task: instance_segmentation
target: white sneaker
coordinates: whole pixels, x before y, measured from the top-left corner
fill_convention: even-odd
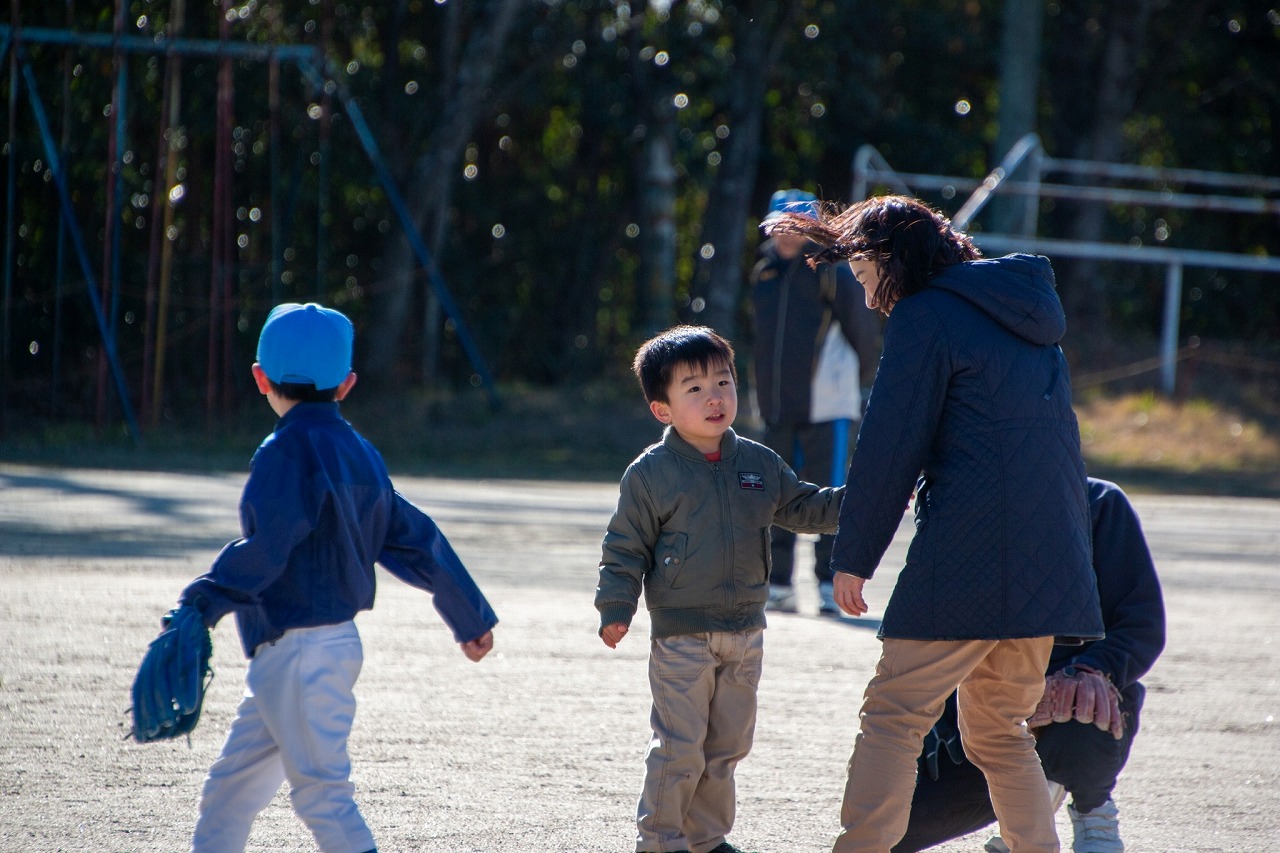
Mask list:
[[[1084,814],[1077,812],[1073,804],[1068,805],[1068,813],[1072,822],[1074,834],[1072,849],[1073,853],[1123,853],[1124,845],[1119,835],[1118,822],[1118,810],[1113,800],[1109,799],[1103,804]]]
[[[832,582],[821,582],[819,585],[819,615],[827,617],[840,618],[841,613],[834,599],[834,590]]]
[[[1049,781],[1048,786],[1051,802],[1051,809],[1056,814],[1066,796],[1066,790],[1060,783]],[[1011,853],[1010,848],[1004,843],[1002,838],[998,835],[991,838],[984,846],[985,853]]]
[[[1048,786],[1051,802],[1051,810],[1056,814],[1063,802],[1067,793],[1063,785],[1055,782],[1049,781]]]
[[[795,592],[791,586],[771,585],[766,608],[768,610],[784,613],[797,613],[798,609]]]

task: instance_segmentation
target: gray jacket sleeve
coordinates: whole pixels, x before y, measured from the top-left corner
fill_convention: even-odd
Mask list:
[[[618,505],[607,529],[603,542],[595,604],[601,615],[601,627],[619,622],[629,625],[637,610],[645,576],[652,566],[654,549],[660,527],[650,492],[634,463],[624,475],[620,484]]]
[[[834,533],[839,520],[840,507],[846,487],[820,487],[812,483],[800,480],[791,468],[779,457],[781,488],[779,504],[774,520],[777,525],[799,533]]]

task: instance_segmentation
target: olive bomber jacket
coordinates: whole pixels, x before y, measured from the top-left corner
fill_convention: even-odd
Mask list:
[[[774,523],[797,532],[828,533],[835,531],[844,487],[822,487],[800,480],[782,458],[770,448],[727,431],[721,441],[721,460],[712,463],[668,426],[661,442],[648,447],[627,469],[620,484],[619,501],[603,541],[596,601],[603,625],[632,622],[643,589],[654,638],[715,631],[737,631],[765,627],[764,607],[769,593],[770,528]]]

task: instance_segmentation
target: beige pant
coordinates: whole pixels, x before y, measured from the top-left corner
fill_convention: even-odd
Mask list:
[[[757,691],[762,671],[763,630],[704,633],[651,640],[649,672],[653,703],[651,714],[652,738],[645,759],[645,781],[637,809],[637,851],[687,851],[702,853],[721,844],[732,828],[736,813],[735,767],[751,750],[756,719]]]
[[[1046,784],[1033,739],[1024,724],[1042,696],[1052,637],[995,641],[926,641],[885,639],[876,671],[866,690],[858,735],[850,762],[841,813],[842,831],[833,848],[834,853],[886,853],[905,835],[923,737],[941,713],[946,696],[959,685],[958,707],[962,740],[968,757],[985,773],[1002,837],[1014,853],[1056,853],[1060,850]]]

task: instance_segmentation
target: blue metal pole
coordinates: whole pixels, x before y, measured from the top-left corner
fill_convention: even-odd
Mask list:
[[[66,225],[84,277],[104,348],[115,382],[121,406],[130,434],[137,442],[141,436],[131,405],[124,376],[119,363],[113,338],[107,324],[92,267],[70,199],[64,170],[58,147],[54,142],[44,105],[39,95],[34,74],[29,64],[22,61],[21,69],[28,93],[28,99],[35,117],[44,149],[59,197],[61,215]]]
[[[273,57],[295,62],[311,62],[315,57],[318,48],[311,46],[285,45],[243,42],[220,42],[216,40],[119,35],[37,27],[23,27],[22,40],[26,42],[106,49],[121,48],[129,52],[156,54],[172,54],[207,57],[224,57],[263,60]],[[7,38],[13,29],[7,25],[0,25],[0,34]]]
[[[16,50],[8,56],[10,68],[10,89],[8,105],[8,119],[9,126],[7,168],[5,250],[3,288],[3,318],[0,333],[0,433],[7,431],[8,411],[8,384],[10,349],[10,311],[15,254],[14,235],[17,229],[16,219],[16,163],[17,159],[16,128],[17,99],[21,86],[18,77],[18,57]],[[8,54],[10,46],[10,36],[6,33],[3,42],[4,53]]]
[[[399,191],[372,132],[356,102],[342,86],[334,81],[336,92],[351,124],[368,157],[419,262],[427,272],[428,278],[447,315],[453,319],[456,333],[492,404],[499,405],[500,401],[491,375],[483,357],[467,329],[459,308],[440,275],[433,257],[419,233],[405,199]],[[323,91],[327,80],[312,63],[304,63],[300,68],[317,89]]]
[[[118,339],[119,325],[122,259],[121,253],[124,199],[126,195],[122,187],[124,179],[124,157],[127,129],[127,62],[125,53],[120,53],[118,57],[117,94],[114,130],[116,158],[111,168],[115,171],[115,180],[111,182],[112,197],[108,199],[108,208],[114,220],[112,234],[110,281],[111,302],[109,316],[109,326],[113,340]]]

